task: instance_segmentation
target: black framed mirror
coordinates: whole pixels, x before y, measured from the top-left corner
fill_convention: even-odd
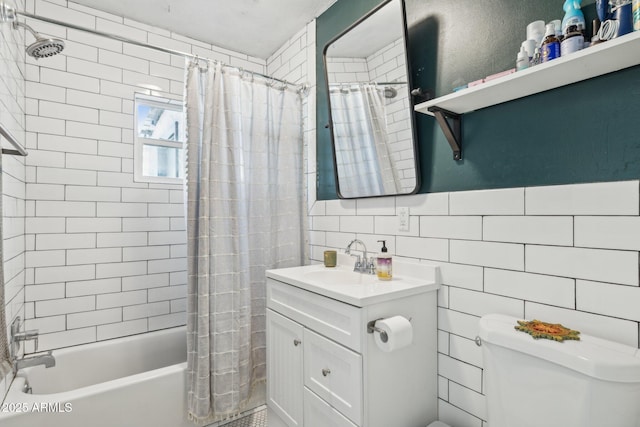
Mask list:
[[[324,66],[330,110],[329,117],[338,196],[342,198],[355,198],[411,194],[419,190],[420,180],[416,138],[407,47],[407,30],[404,0],[388,0],[367,14],[342,33],[327,43],[323,52]]]

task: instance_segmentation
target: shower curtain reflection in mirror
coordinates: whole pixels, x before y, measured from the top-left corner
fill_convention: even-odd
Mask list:
[[[401,188],[394,162],[390,155],[384,96],[384,88],[373,84],[350,84],[346,85],[330,84],[330,99],[332,114],[336,168],[340,178],[339,189],[342,197],[356,197],[363,194],[373,196],[399,193]]]
[[[188,408],[190,418],[199,424],[229,418],[243,411],[265,403],[264,388],[266,363],[265,310],[265,269],[304,265],[306,244],[305,231],[306,212],[304,190],[301,96],[294,87],[245,73],[235,68],[209,63],[204,69],[196,61],[189,64],[187,72],[187,228],[188,238],[187,359]]]

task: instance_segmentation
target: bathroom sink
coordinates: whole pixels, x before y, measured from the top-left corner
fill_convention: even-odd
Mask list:
[[[358,307],[362,307],[398,298],[406,297],[439,288],[438,267],[427,263],[408,263],[401,260],[394,260],[394,274],[392,280],[386,281],[379,280],[375,274],[362,273],[353,271],[355,261],[349,255],[337,253],[337,267],[326,267],[320,264],[274,269],[265,271],[267,278],[291,285]],[[272,295],[268,298],[280,299],[281,295]]]
[[[347,285],[370,284],[378,282],[377,276],[374,274],[365,274],[342,269],[326,268],[328,269],[308,271],[303,274],[303,278],[311,282],[316,282],[337,285]]]

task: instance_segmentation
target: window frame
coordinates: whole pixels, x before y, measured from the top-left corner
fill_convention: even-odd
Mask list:
[[[183,155],[186,155],[186,129],[182,133],[185,135],[185,141],[180,141],[152,138],[147,138],[139,136],[138,127],[138,107],[140,104],[150,106],[155,106],[167,110],[171,110],[180,112],[185,116],[183,121],[185,129],[186,127],[186,114],[183,103],[165,96],[154,96],[135,92],[134,97],[134,182],[173,184],[183,184],[185,171],[183,167],[180,172],[183,176],[177,177],[147,176],[143,174],[144,156],[144,146],[147,145],[161,147],[175,148],[182,151]]]

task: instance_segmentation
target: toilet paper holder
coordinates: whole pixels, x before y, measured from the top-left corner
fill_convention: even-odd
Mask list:
[[[387,332],[375,326],[375,323],[380,320],[384,320],[384,318],[378,318],[367,323],[367,333],[372,334],[377,331],[380,335],[380,338],[383,343],[385,343],[388,341],[388,337]],[[410,322],[412,319],[410,316],[408,319]]]

